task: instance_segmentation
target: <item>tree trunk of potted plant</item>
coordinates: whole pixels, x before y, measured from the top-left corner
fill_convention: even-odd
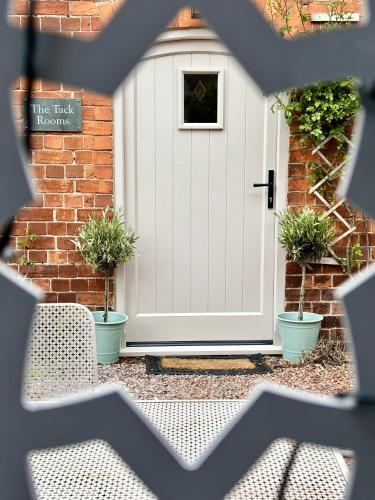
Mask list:
[[[300,289],[299,302],[298,316],[298,320],[301,321],[303,320],[303,314],[304,304],[305,292],[306,272],[306,266],[307,265],[303,264],[301,266],[302,272],[301,285]]]
[[[304,312],[305,289],[307,264],[317,262],[329,252],[330,245],[334,238],[335,232],[330,220],[309,207],[305,207],[299,210],[288,209],[281,213],[276,214],[279,219],[280,226],[279,241],[290,257],[301,266],[301,283],[299,294],[298,311],[283,312],[276,315],[279,326],[279,332],[283,349],[283,358],[288,361],[295,362],[300,360],[304,352],[313,349],[317,343],[322,319],[321,315],[310,312]]]
[[[104,281],[104,310],[93,312],[96,334],[97,362],[103,364],[112,363],[118,361],[121,341],[124,330],[124,326],[128,318],[125,314],[109,310],[110,289],[110,271],[119,265],[124,263],[133,257],[135,249],[135,244],[137,237],[132,230],[125,230],[121,212],[106,208],[100,216],[94,215],[81,227],[78,237],[74,242],[87,262],[94,270],[102,273]]]

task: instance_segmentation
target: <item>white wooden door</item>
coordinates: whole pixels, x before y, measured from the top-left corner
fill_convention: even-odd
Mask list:
[[[125,278],[126,302],[125,309],[129,317],[126,336],[128,342],[262,342],[271,341],[273,336],[273,313],[275,236],[273,211],[267,208],[267,188],[252,188],[253,183],[266,182],[268,169],[276,169],[277,118],[271,111],[271,102],[260,93],[233,57],[223,49],[221,53],[198,51],[187,53],[185,44],[183,54],[176,51],[142,61],[124,87],[125,159],[125,210],[128,224],[140,234],[136,258],[126,265]],[[178,128],[178,76],[180,68],[203,68],[224,68],[224,128],[217,130],[182,130]]]

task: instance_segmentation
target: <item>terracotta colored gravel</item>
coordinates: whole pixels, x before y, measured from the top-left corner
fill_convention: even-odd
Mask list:
[[[101,384],[114,383],[119,384],[130,393],[133,398],[146,400],[155,399],[240,399],[245,398],[257,384],[268,382],[303,390],[317,394],[328,395],[351,392],[355,386],[353,369],[349,366],[323,368],[319,365],[297,366],[285,365],[280,357],[272,356],[265,356],[266,363],[273,369],[273,373],[260,375],[225,375],[219,376],[197,375],[146,375],[144,358],[124,358],[117,364],[99,366],[99,379]]]

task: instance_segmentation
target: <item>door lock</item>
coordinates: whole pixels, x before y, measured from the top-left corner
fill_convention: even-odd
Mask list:
[[[274,186],[275,188],[274,181],[274,170],[268,170],[268,182],[266,183],[255,183],[254,182],[253,187],[268,187],[268,191],[267,200],[268,209],[273,209],[274,207]]]

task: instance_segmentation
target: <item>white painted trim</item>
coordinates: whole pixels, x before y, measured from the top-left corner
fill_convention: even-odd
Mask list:
[[[277,149],[276,181],[275,208],[276,211],[283,210],[287,204],[288,176],[289,142],[289,128],[280,109],[278,112],[278,126]],[[275,216],[275,268],[274,291],[274,342],[277,346],[281,343],[278,331],[278,323],[276,319],[276,314],[284,310],[285,306],[286,259],[286,253],[281,246],[277,238],[278,230],[278,221]]]
[[[120,356],[127,357],[132,357],[150,355],[172,355],[176,356],[189,355],[195,356],[200,355],[245,355],[256,354],[258,353],[272,355],[281,354],[282,350],[280,346],[272,345],[247,345],[203,346],[200,345],[196,346],[159,346],[145,347],[141,346],[133,347],[125,347],[121,349]]]
[[[125,168],[124,145],[124,103],[123,88],[121,86],[114,95],[113,105],[114,117],[113,142],[113,148],[114,202],[114,208],[124,208],[125,192]],[[123,265],[115,269],[115,288],[114,307],[120,312],[125,313],[125,269]]]
[[[204,68],[197,68],[178,68],[178,125],[179,129],[184,129],[188,130],[197,129],[222,129],[224,125],[224,114],[223,110],[224,106],[224,68],[212,68],[208,67]],[[218,74],[217,104],[217,123],[186,123],[184,120],[184,76],[186,73],[191,74]]]
[[[126,124],[126,120],[124,116],[124,94],[122,85],[115,95],[114,104],[114,183],[114,204],[116,208],[124,206],[126,193],[124,180],[125,164],[124,131]],[[201,345],[195,348],[183,346],[176,348],[167,347],[137,348],[122,347],[121,356],[135,356],[155,353],[188,354],[221,354],[228,353],[239,354],[259,352],[273,354],[281,354],[280,342],[275,319],[274,328],[274,345],[258,346],[219,346],[214,349],[210,346],[202,350]],[[201,41],[205,44],[204,50],[200,46],[200,52],[228,53],[226,48],[217,43],[217,36],[209,29],[188,29],[186,30],[173,30],[163,33],[157,40],[153,48],[145,55],[145,59],[151,57],[155,46],[158,50],[156,57],[169,54],[174,42]],[[276,209],[281,210],[286,207],[287,193],[288,167],[289,137],[289,129],[280,111],[278,111],[277,161],[276,170]],[[274,312],[284,310],[285,296],[285,253],[277,242],[275,249]],[[124,266],[116,269],[115,278],[115,303],[117,311],[125,313],[126,309],[125,300],[125,275]],[[134,151],[126,151],[126,157],[134,155]]]
[[[360,18],[360,13],[348,12],[341,14],[331,14],[327,12],[317,12],[311,14],[311,22],[334,22],[338,23],[355,22],[359,22]]]
[[[215,32],[207,28],[192,28],[190,29],[175,29],[169,30],[164,32],[156,39],[155,44],[183,40],[219,40],[219,39]]]

